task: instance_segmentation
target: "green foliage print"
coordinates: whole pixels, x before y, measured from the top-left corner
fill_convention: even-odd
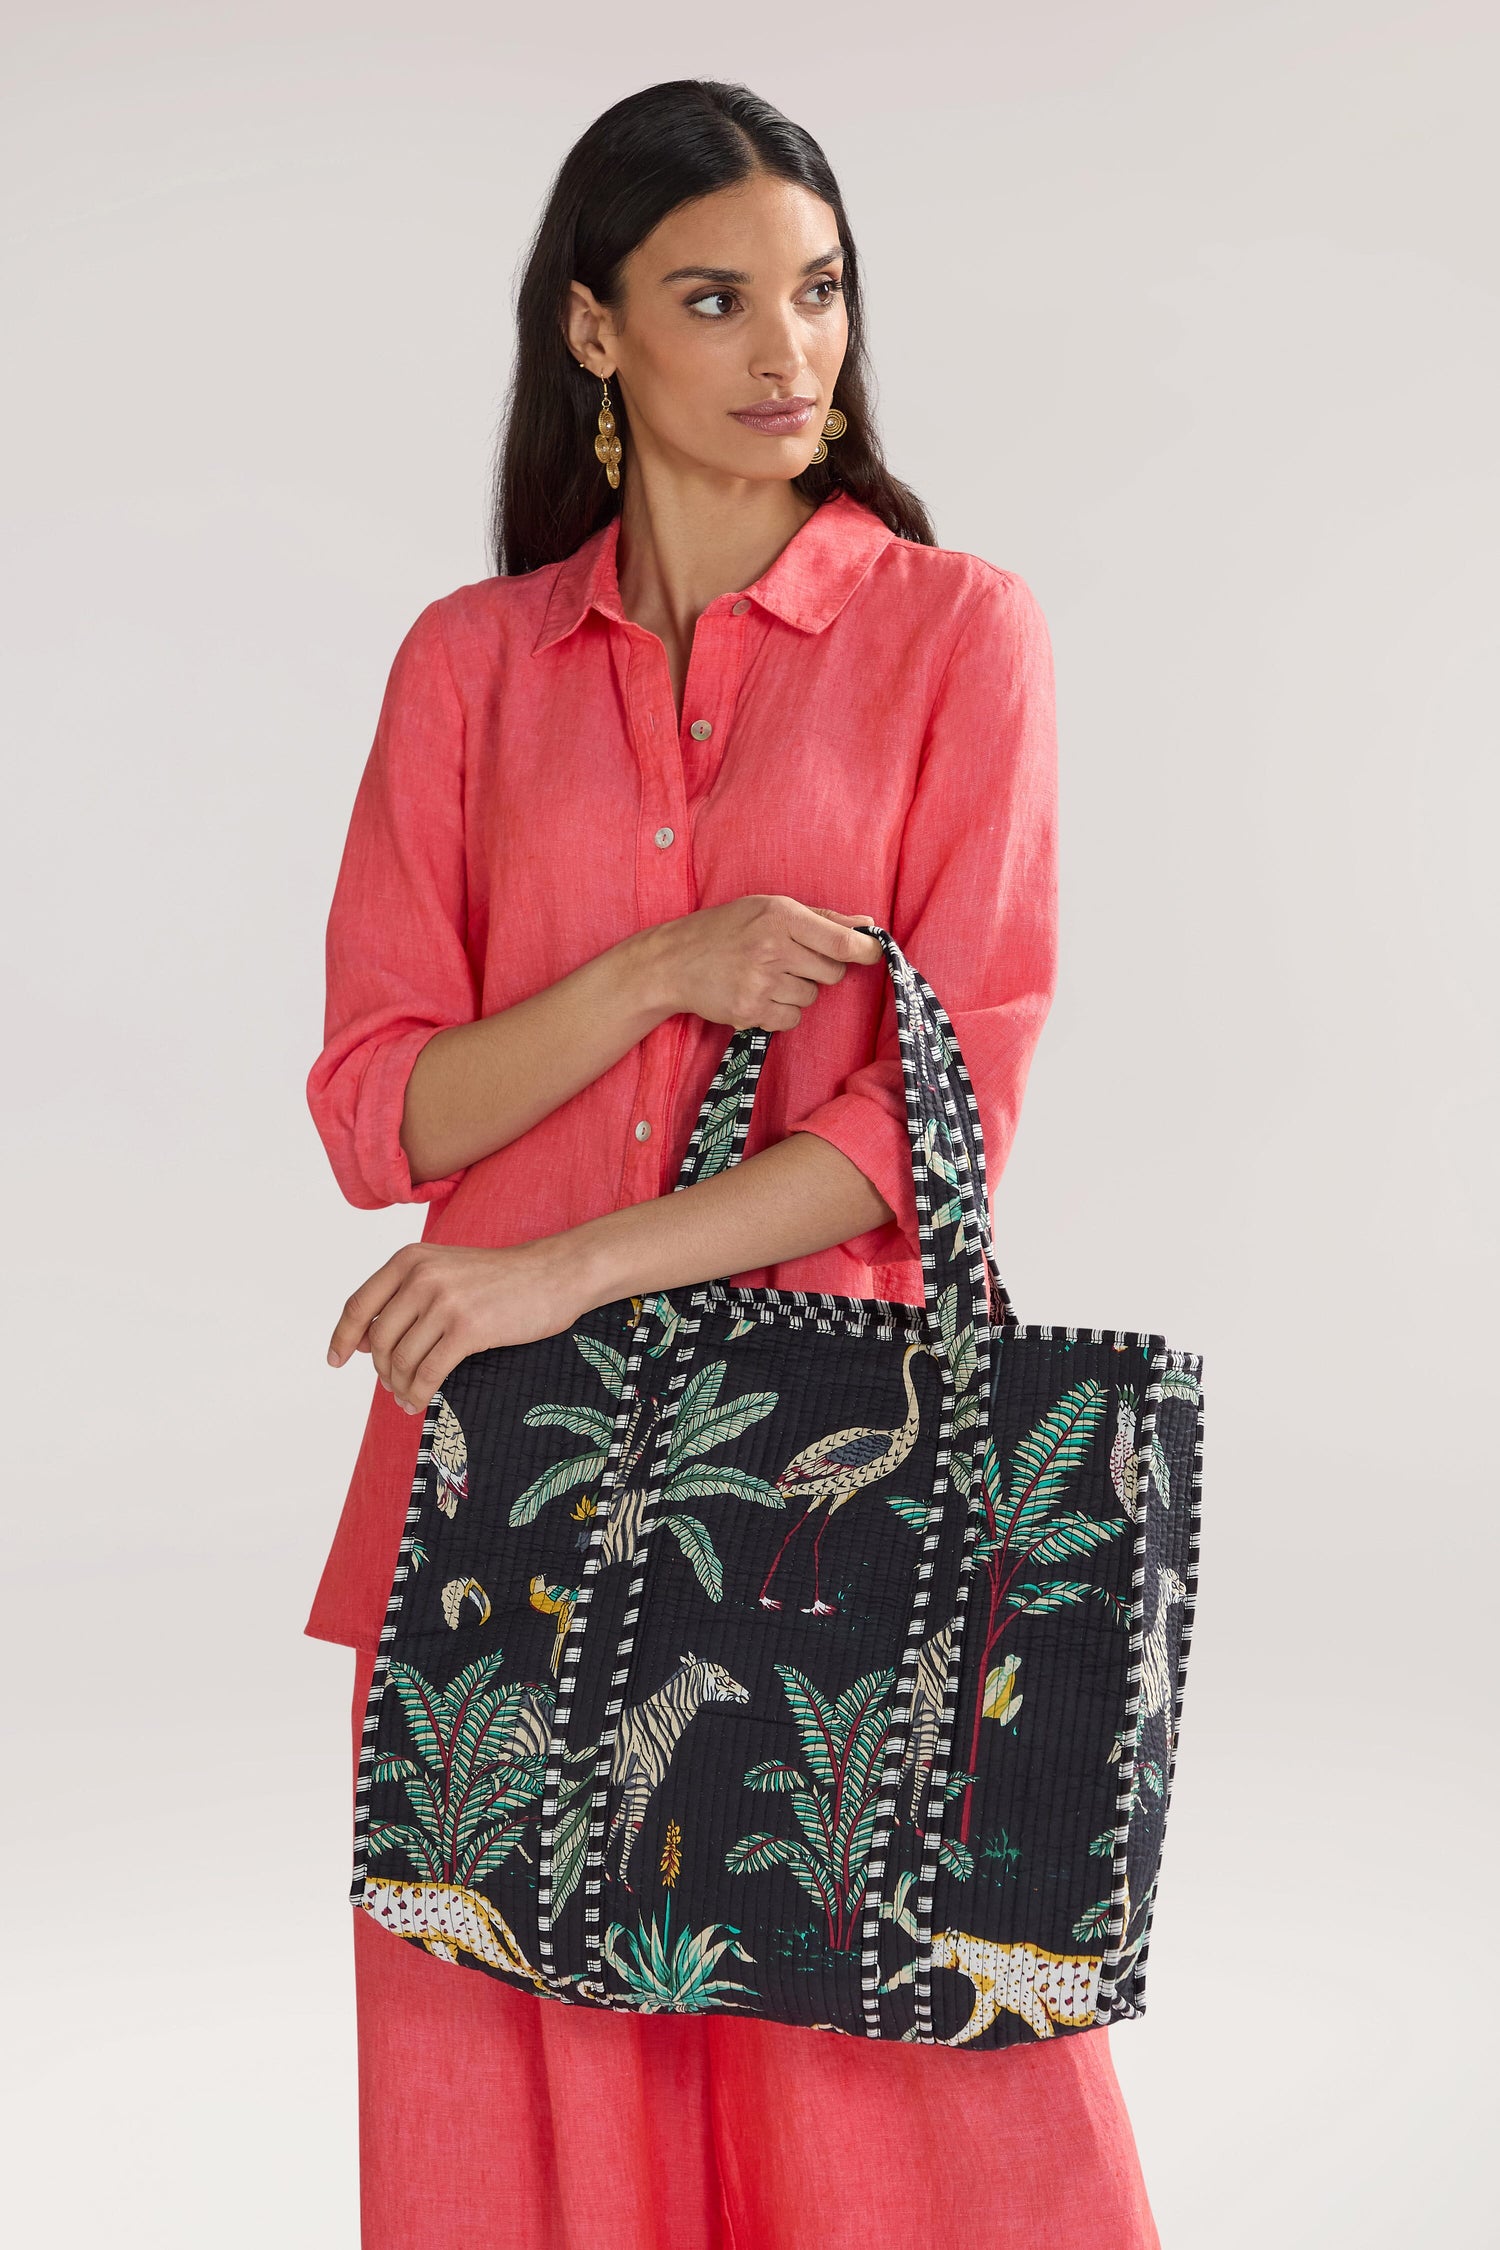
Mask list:
[[[1147,1792],[1159,1800],[1165,1795],[1165,1772],[1160,1760],[1143,1756],[1141,1750],[1146,1715],[1144,1703],[1139,1703],[1134,1721],[1130,1726],[1119,1730],[1109,1753],[1110,1762],[1116,1762],[1128,1754],[1133,1762],[1134,1770],[1125,1810],[1127,1818],[1144,1802]]]
[[[949,1481],[961,1501],[968,1498],[972,1481],[972,1458],[976,1440],[973,1434],[985,1414],[986,1404],[978,1378],[977,1346],[972,1323],[958,1327],[958,1288],[951,1283],[938,1291],[937,1308],[939,1325],[954,1390]],[[903,1519],[920,1529],[920,1522],[914,1511],[917,1503],[893,1502]]]
[[[1129,1527],[1126,1517],[1097,1518],[1062,1504],[1099,1430],[1106,1406],[1106,1390],[1096,1379],[1086,1378],[1071,1387],[1018,1442],[1008,1464],[1003,1464],[992,1440],[986,1444],[981,1466],[982,1531],[974,1551],[974,1565],[986,1581],[987,1607],[974,1675],[974,1697],[965,1764],[971,1774],[979,1769],[982,1726],[987,1716],[1013,1715],[1020,1705],[1014,1690],[1014,1663],[1003,1680],[991,1663],[1006,1630],[1016,1617],[1051,1615],[1093,1597],[1119,1622],[1128,1623],[1128,1611],[1109,1590],[1070,1576],[1042,1577],[1021,1575],[1082,1559]],[[971,1783],[963,1792],[960,1840],[968,1841],[973,1801]]]
[[[397,1853],[424,1879],[471,1888],[504,1862],[518,1844],[541,1796],[553,1704],[552,1690],[530,1684],[502,1687],[494,1680],[503,1658],[498,1650],[466,1667],[445,1689],[439,1689],[412,1665],[393,1660],[385,1689],[396,1694],[413,1754],[377,1756],[371,1773],[375,1782],[402,1782],[414,1819],[372,1824],[367,1838],[371,1857]]]
[[[583,1871],[590,1821],[590,1814],[597,1753],[592,1747],[576,1752],[565,1752],[558,1794],[558,1806],[553,1825],[551,1911],[553,1917],[559,1916],[579,1883]]]
[[[610,1924],[603,1941],[603,1953],[627,1988],[628,2004],[639,2012],[703,2013],[733,2007],[740,1996],[754,1997],[754,1988],[715,1972],[727,1953],[749,1963],[754,1957],[742,1946],[738,1930],[716,1922],[702,1930],[682,1929],[673,1937],[670,1927],[672,1895],[669,1889],[660,1923],[653,1917],[648,1926],[643,1912],[638,1929],[630,1933],[620,1922]]]
[[[662,1358],[674,1341],[683,1316],[667,1294],[656,1293],[631,1299],[633,1324],[638,1326],[642,1319],[658,1321],[660,1334],[645,1346],[647,1357]]]
[[[673,1538],[710,1600],[720,1601],[723,1589],[722,1565],[709,1528],[687,1503],[728,1497],[780,1509],[786,1502],[773,1483],[729,1464],[713,1465],[702,1457],[736,1440],[746,1429],[774,1411],[780,1394],[762,1390],[722,1402],[719,1394],[729,1363],[722,1358],[699,1368],[686,1385],[671,1426],[660,1506],[660,1525]],[[588,1449],[544,1470],[512,1503],[508,1519],[515,1528],[530,1523],[549,1501],[601,1477],[606,1462],[613,1417],[608,1411],[569,1403],[542,1403],[528,1409],[523,1419],[532,1426],[557,1425],[589,1441]],[[627,1424],[613,1513],[622,1530],[618,1540],[606,1533],[605,1561],[625,1560],[632,1549],[643,1493],[629,1482],[644,1457],[649,1429],[638,1400]],[[613,1396],[621,1399],[625,1388],[625,1356],[597,1338],[575,1334],[573,1341]]]
[[[741,1098],[743,1082],[749,1061],[748,1047],[726,1056],[721,1095],[706,1118],[698,1143],[695,1180],[703,1180],[725,1169],[732,1149],[733,1133]]]
[[[845,1952],[853,1943],[867,1883],[879,1792],[882,1755],[890,1723],[895,1673],[890,1667],[864,1675],[835,1702],[827,1701],[807,1677],[787,1663],[776,1664],[801,1742],[803,1766],[768,1760],[744,1774],[746,1788],[789,1798],[801,1836],[756,1833],[740,1838],[726,1852],[726,1866],[736,1875],[784,1866],[824,1915],[829,1948]]]

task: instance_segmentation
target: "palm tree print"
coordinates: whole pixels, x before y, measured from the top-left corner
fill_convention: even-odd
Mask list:
[[[541,1797],[553,1704],[552,1690],[528,1684],[501,1687],[495,1680],[503,1658],[498,1650],[466,1667],[445,1689],[439,1689],[412,1664],[392,1661],[386,1684],[395,1691],[414,1755],[377,1757],[371,1776],[377,1782],[402,1782],[414,1817],[411,1821],[375,1823],[368,1833],[371,1856],[398,1853],[426,1880],[470,1888],[503,1863],[517,1847]]]
[[[825,1699],[810,1680],[789,1664],[776,1664],[801,1742],[804,1769],[777,1760],[758,1764],[744,1775],[746,1788],[788,1798],[801,1834],[793,1837],[757,1833],[740,1838],[725,1854],[730,1873],[758,1872],[782,1865],[824,1914],[827,1942],[833,1951],[846,1951],[853,1942],[866,1889],[895,1675],[889,1668],[865,1674],[835,1702]]]
[[[1014,1717],[1020,1699],[1013,1694],[1016,1666],[991,1668],[1004,1632],[1017,1616],[1050,1614],[1094,1595],[1119,1616],[1123,1605],[1106,1589],[1068,1578],[1022,1578],[1022,1572],[1084,1556],[1127,1528],[1127,1520],[1063,1511],[1059,1507],[1102,1422],[1107,1392],[1100,1382],[1088,1377],[1071,1387],[1017,1444],[1005,1471],[992,1441],[986,1444],[981,1471],[982,1532],[974,1551],[975,1567],[983,1570],[987,1586],[987,1609],[975,1672],[974,1704],[965,1764],[971,1776],[979,1771],[981,1735],[987,1707]],[[959,1838],[967,1844],[972,1812],[972,1781],[964,1788]]]
[[[723,1595],[722,1563],[707,1525],[684,1504],[708,1498],[737,1498],[773,1508],[785,1505],[776,1485],[732,1465],[706,1465],[701,1457],[736,1440],[748,1427],[773,1412],[779,1400],[776,1392],[754,1392],[720,1403],[719,1394],[729,1363],[722,1358],[699,1369],[685,1386],[670,1432],[658,1521],[676,1542],[705,1592],[717,1603]],[[602,1476],[614,1418],[604,1409],[549,1401],[529,1408],[523,1419],[532,1426],[558,1425],[589,1441],[589,1449],[551,1466],[513,1501],[508,1519],[515,1528],[530,1523],[548,1502]],[[644,1502],[644,1488],[630,1482],[643,1460],[654,1425],[655,1399],[647,1415],[638,1401],[627,1424],[610,1527],[605,1533],[604,1562],[629,1560]],[[576,1333],[573,1340],[613,1397],[623,1397],[626,1378],[625,1356],[597,1339]]]

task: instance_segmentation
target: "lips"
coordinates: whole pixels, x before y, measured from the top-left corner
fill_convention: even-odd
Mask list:
[[[733,417],[744,426],[771,435],[796,434],[805,428],[816,406],[816,400],[802,397],[793,397],[786,400],[768,401],[754,407],[731,411]]]

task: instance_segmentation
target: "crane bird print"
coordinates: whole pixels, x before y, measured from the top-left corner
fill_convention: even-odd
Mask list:
[[[610,1781],[619,1793],[605,1848],[619,1840],[618,1880],[629,1890],[629,1863],[651,1799],[660,1786],[684,1733],[705,1703],[749,1703],[749,1691],[722,1666],[688,1652],[658,1690],[622,1713],[612,1755]]]
[[[812,1603],[803,1606],[802,1614],[821,1616],[834,1614],[835,1605],[820,1597],[820,1546],[833,1515],[859,1490],[894,1471],[911,1452],[920,1430],[920,1407],[910,1370],[912,1357],[931,1348],[922,1342],[912,1342],[903,1354],[902,1375],[908,1404],[904,1422],[894,1429],[852,1427],[829,1433],[799,1451],[775,1480],[775,1490],[788,1498],[802,1497],[806,1505],[779,1545],[758,1595],[760,1605],[778,1611],[783,1602],[770,1591],[788,1548],[816,1510],[825,1512],[813,1540]]]

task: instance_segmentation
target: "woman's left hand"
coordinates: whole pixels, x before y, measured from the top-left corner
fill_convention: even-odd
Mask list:
[[[406,1413],[424,1412],[436,1390],[459,1361],[479,1349],[530,1342],[564,1331],[598,1300],[589,1294],[585,1259],[563,1233],[512,1247],[488,1248],[417,1243],[404,1246],[349,1297],[329,1344],[328,1364],[341,1366],[355,1350],[370,1352],[381,1382]]]

